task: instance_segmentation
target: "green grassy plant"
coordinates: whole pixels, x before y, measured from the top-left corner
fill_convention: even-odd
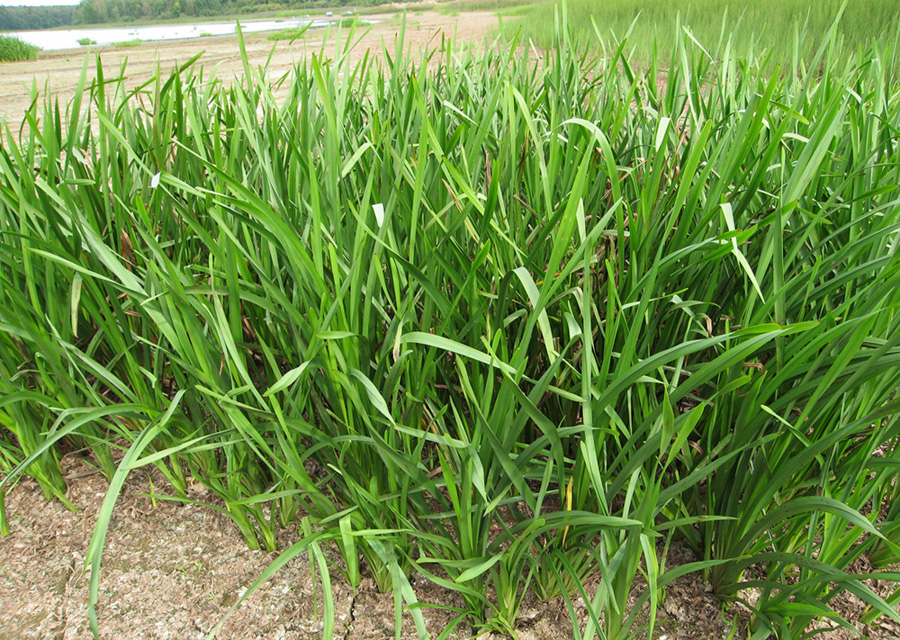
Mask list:
[[[898,17],[896,1],[892,0],[869,0],[854,2],[839,0],[823,0],[812,5],[804,0],[761,0],[751,3],[728,0],[691,0],[687,2],[672,2],[668,0],[612,0],[608,2],[595,2],[591,0],[565,0],[564,3],[541,3],[521,18],[508,21],[505,28],[510,34],[520,29],[543,46],[552,45],[555,39],[555,14],[564,4],[576,39],[584,46],[596,46],[602,39],[609,46],[627,36],[630,57],[646,63],[658,53],[668,57],[684,34],[672,25],[680,24],[717,60],[726,55],[726,47],[742,58],[759,56],[765,51],[772,62],[786,65],[796,58],[808,62],[840,13],[842,17],[835,39],[852,54],[859,48],[867,49],[872,40],[895,34]]]
[[[461,594],[456,620],[511,634],[525,593],[589,603],[575,637],[617,640],[651,635],[666,585],[686,572],[704,572],[725,600],[756,588],[752,637],[800,638],[816,617],[838,618],[829,603],[846,590],[868,604],[867,618],[900,614],[864,584],[865,576],[897,582],[897,573],[852,574],[851,565],[864,554],[882,567],[898,560],[898,519],[896,495],[900,361],[900,163],[900,109],[894,88],[898,59],[891,40],[847,58],[833,31],[795,74],[762,74],[759,60],[726,55],[714,62],[693,38],[681,33],[668,66],[633,67],[624,42],[598,54],[576,47],[566,29],[539,58],[530,47],[457,51],[451,42],[410,59],[402,44],[350,64],[354,26],[338,29],[338,43],[274,83],[246,61],[243,80],[231,86],[207,76],[195,60],[134,90],[98,64],[63,114],[51,99],[31,106],[21,138],[8,129],[0,155],[0,426],[0,492],[26,472],[51,496],[64,497],[57,442],[90,450],[111,483],[88,554],[94,612],[106,529],[129,471],[152,463],[167,476],[175,500],[187,500],[186,476],[205,482],[254,548],[277,549],[277,528],[301,519],[306,537],[283,552],[253,588],[294,555],[308,552],[330,594],[323,545],[336,545],[353,588],[367,574],[394,596],[397,625],[408,615],[419,636],[428,635],[410,576],[416,573]],[[673,540],[695,549],[696,561],[672,568],[665,555]],[[628,602],[639,574],[647,584],[634,608]],[[582,585],[599,575],[595,593]]]
[[[6,62],[30,60],[36,59],[40,47],[26,43],[14,36],[10,36],[0,35],[0,62]]]
[[[297,39],[303,37],[307,29],[304,26],[299,28],[284,29],[269,34],[266,36],[267,40],[275,41],[284,40],[290,40],[292,41]]]

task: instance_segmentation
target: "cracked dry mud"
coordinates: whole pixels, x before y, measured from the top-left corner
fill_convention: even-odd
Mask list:
[[[155,471],[132,474],[117,504],[104,555],[98,611],[101,639],[202,639],[277,555],[248,549],[234,524],[225,516],[205,506],[151,500],[147,494],[164,492],[165,482]],[[23,479],[6,497],[12,535],[0,539],[0,640],[88,640],[91,636],[87,619],[88,575],[82,570],[95,519],[107,487],[105,479],[73,454],[63,459],[71,499],[80,511],[72,513],[57,501],[47,501],[34,481]],[[232,639],[305,640],[322,637],[324,608],[320,581],[313,581],[306,555],[297,556],[235,611],[216,637]],[[670,585],[659,613],[658,640],[703,640],[727,637],[733,623],[738,625],[738,638],[742,637],[748,617],[738,610],[722,617],[722,605],[699,575],[690,574]],[[394,637],[394,605],[392,595],[378,592],[372,580],[366,577],[355,594],[336,568],[331,574],[335,611],[335,637],[350,640],[378,640]],[[572,637],[572,626],[563,600],[542,603],[529,596],[520,608],[517,633],[520,640],[564,640]],[[422,578],[412,578],[419,601],[445,606],[460,606],[459,596]],[[432,638],[444,630],[456,614],[446,609],[426,608],[422,610]],[[900,638],[900,629],[890,621],[880,621],[864,629],[872,639],[886,640]],[[852,596],[842,595],[837,604],[841,613],[853,618],[862,607]],[[694,559],[686,549],[673,546],[668,561],[669,567]],[[450,638],[476,637],[478,631],[461,624]],[[413,622],[406,614],[401,637],[416,638]],[[296,530],[281,531],[280,542],[284,547],[299,537]],[[196,500],[214,502],[201,486],[193,485]],[[822,636],[828,640],[842,640],[853,635],[839,630]],[[335,567],[341,562],[335,549],[322,548]],[[587,618],[583,603],[576,601],[575,610],[582,624]],[[886,595],[890,585],[874,585]],[[596,588],[596,582],[586,585],[589,594]],[[479,638],[501,638],[496,634],[484,634]]]

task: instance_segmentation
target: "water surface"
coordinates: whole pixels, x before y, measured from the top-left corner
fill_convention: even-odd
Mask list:
[[[0,34],[17,37],[24,41],[38,46],[45,50],[60,50],[80,47],[79,40],[88,39],[98,45],[106,45],[137,40],[156,41],[197,38],[210,35],[229,35],[236,32],[236,21],[226,22],[197,23],[117,28],[83,28],[59,30],[27,31],[19,31]],[[241,27],[244,33],[271,31],[300,27],[310,23],[312,28],[328,26],[333,20],[322,20],[306,18],[295,19],[254,21],[241,21]]]

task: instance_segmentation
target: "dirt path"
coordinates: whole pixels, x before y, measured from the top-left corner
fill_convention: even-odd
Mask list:
[[[126,48],[106,47],[44,52],[34,61],[0,64],[0,117],[5,114],[11,126],[17,128],[36,91],[42,96],[48,92],[57,96],[63,109],[74,94],[85,62],[88,57],[88,77],[92,79],[96,74],[95,55],[99,55],[106,76],[116,75],[124,63],[129,87],[136,87],[153,76],[157,68],[167,73],[200,52],[204,52],[200,60],[206,70],[214,69],[218,78],[228,80],[244,73],[237,39],[234,35],[159,43],[146,43]],[[456,16],[446,16],[432,10],[407,14],[405,41],[412,51],[418,51],[428,43],[440,44],[441,34],[480,44],[496,30],[498,23],[497,15],[489,12],[464,12]],[[318,51],[326,38],[326,31],[309,31],[305,38],[292,42],[288,40],[270,41],[267,33],[246,34],[245,38],[249,61],[254,68],[264,64],[270,53],[274,51],[269,67],[269,77],[276,78],[287,72],[293,64]],[[392,50],[401,25],[401,16],[397,12],[364,16],[368,20],[378,21],[363,37],[353,53],[360,57],[368,48],[378,52],[383,42],[387,42]],[[335,43],[333,29],[327,37],[326,50]]]

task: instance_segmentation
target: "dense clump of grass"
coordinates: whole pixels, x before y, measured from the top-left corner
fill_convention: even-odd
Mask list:
[[[87,558],[95,604],[104,539],[116,497],[131,469],[152,463],[168,477],[177,500],[187,500],[188,473],[218,495],[252,547],[277,548],[276,529],[300,519],[305,536],[266,571],[307,550],[324,570],[323,544],[337,545],[351,586],[366,572],[396,599],[398,625],[405,604],[420,636],[427,635],[410,578],[415,572],[461,594],[460,620],[512,634],[524,594],[588,603],[577,637],[623,639],[639,633],[638,612],[648,604],[650,634],[667,584],[686,572],[703,571],[722,598],[740,600],[753,587],[754,637],[796,638],[821,615],[843,623],[828,603],[847,590],[869,605],[868,618],[900,615],[862,581],[866,576],[895,582],[897,573],[852,574],[849,566],[864,555],[881,567],[900,559],[900,513],[869,508],[897,498],[900,364],[900,106],[893,89],[897,50],[879,43],[859,57],[839,58],[833,38],[819,50],[814,73],[763,76],[753,60],[711,60],[689,37],[680,38],[663,86],[659,68],[635,69],[620,46],[600,57],[578,53],[565,31],[539,60],[517,49],[459,53],[450,43],[410,60],[402,47],[352,64],[349,49],[314,56],[274,86],[247,63],[242,83],[230,86],[208,78],[193,63],[134,92],[100,68],[64,111],[51,100],[31,108],[22,138],[9,132],[0,156],[0,444],[1,491],[25,472],[65,501],[57,443],[88,449],[112,481]],[[674,539],[694,548],[698,561],[668,568],[665,553]],[[639,571],[648,585],[632,608],[628,599]],[[590,596],[582,584],[599,573],[601,586]]]
[[[266,39],[271,41],[288,40],[292,41],[302,37],[306,34],[307,27],[300,27],[296,28],[283,29],[266,35]]]
[[[628,35],[628,46],[634,58],[647,62],[658,52],[667,56],[682,35],[673,25],[681,24],[718,60],[725,54],[726,45],[739,57],[753,57],[765,51],[774,63],[785,64],[797,57],[807,62],[831,28],[836,16],[843,13],[835,39],[852,54],[860,47],[867,48],[873,39],[883,39],[896,33],[900,4],[895,0],[863,0],[849,3],[844,0],[822,0],[812,4],[805,0],[760,0],[748,3],[731,0],[691,0],[687,3],[668,0],[612,0],[605,2],[590,0],[566,0],[568,20],[574,27],[574,37],[583,44],[597,43],[597,34],[610,43]],[[511,32],[519,28],[542,45],[551,45],[555,38],[555,15],[560,3],[544,3],[536,7],[522,18],[508,22],[506,29]]]
[[[352,26],[358,23],[358,17],[345,17],[334,20],[330,20],[326,25],[314,25],[312,21],[298,27],[288,28],[273,32],[267,35],[266,39],[273,41],[287,40],[292,41],[306,37],[308,32],[315,32],[322,28],[325,29],[323,40],[329,38],[333,29],[342,27]]]
[[[41,49],[35,45],[27,43],[14,36],[8,36],[0,35],[0,62],[23,61],[36,59],[38,53]]]
[[[289,29],[284,29],[271,33],[266,36],[266,39],[274,41],[283,40],[294,40],[301,37],[305,34],[306,30],[305,28],[293,28]]]

